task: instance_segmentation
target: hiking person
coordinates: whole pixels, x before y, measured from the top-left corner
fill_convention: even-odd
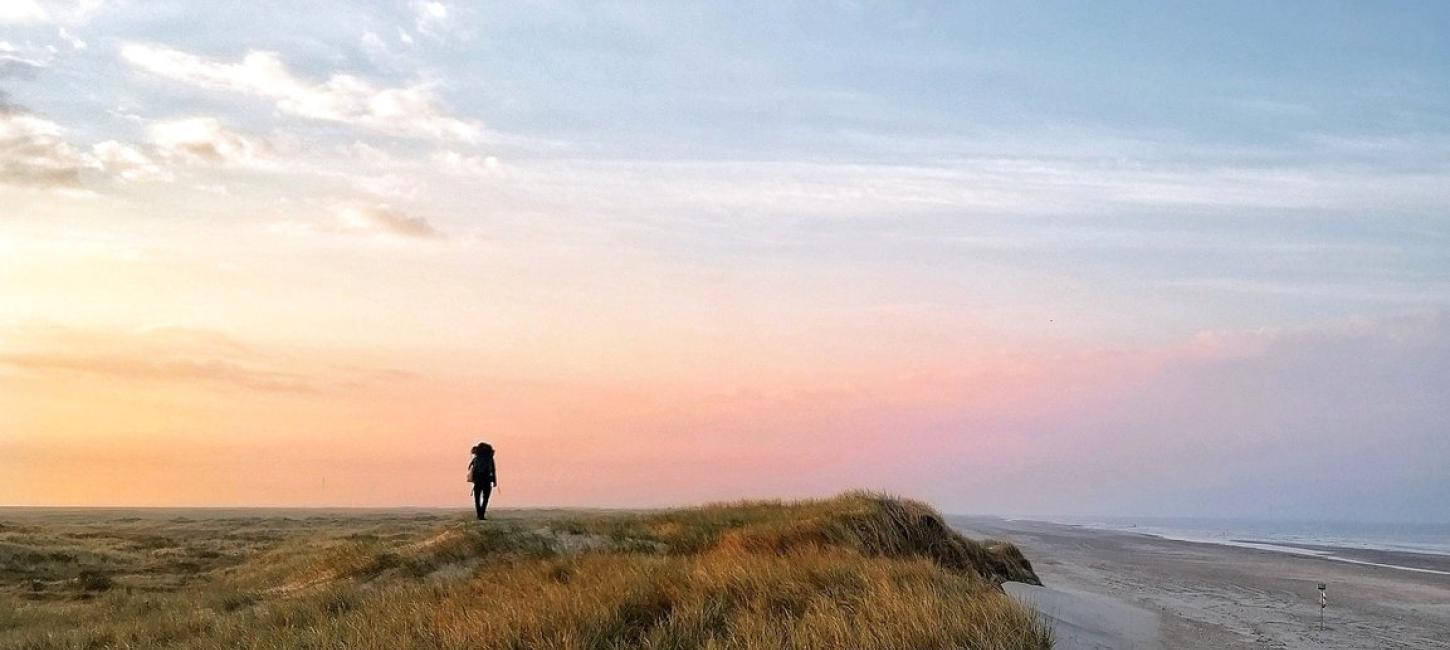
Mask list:
[[[473,497],[477,520],[486,520],[486,510],[493,487],[497,486],[493,446],[485,442],[480,442],[471,449],[473,457],[469,465],[469,475],[468,479],[473,485]]]

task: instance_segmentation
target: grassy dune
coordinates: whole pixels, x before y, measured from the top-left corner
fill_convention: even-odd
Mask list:
[[[0,648],[186,647],[347,648],[1048,648],[1051,640],[1044,624],[996,587],[1003,580],[1037,581],[1028,563],[1012,545],[969,541],[949,530],[938,514],[924,504],[853,492],[827,501],[741,503],[645,513],[501,512],[499,519],[482,524],[435,512],[338,513],[172,512],[0,511]]]

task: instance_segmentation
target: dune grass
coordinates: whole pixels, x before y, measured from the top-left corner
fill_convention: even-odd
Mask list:
[[[997,588],[1004,579],[1037,582],[1029,564],[1011,544],[970,541],[949,530],[937,513],[921,503],[852,492],[833,499],[796,502],[751,502],[643,513],[502,512],[497,520],[480,524],[437,512],[269,516],[88,518],[0,515],[0,648],[968,648],[1048,648],[1052,641],[1044,623]]]

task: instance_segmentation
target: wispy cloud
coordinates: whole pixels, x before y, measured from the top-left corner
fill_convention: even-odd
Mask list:
[[[4,95],[0,95],[0,184],[25,187],[52,188],[80,188],[80,172],[89,165],[84,156],[63,138],[63,130],[59,125],[6,102]]]
[[[320,218],[313,217],[271,224],[274,231],[282,232],[318,233],[340,235],[368,235],[421,240],[446,238],[446,234],[436,227],[426,218],[413,215],[385,203],[341,202],[329,206]]]
[[[215,359],[150,359],[127,356],[93,356],[70,354],[2,353],[0,363],[31,370],[52,371],[69,371],[111,376],[124,379],[191,382],[196,381],[269,391],[309,392],[314,389],[303,377],[291,373],[263,370],[228,361]]]
[[[33,78],[42,70],[49,66],[53,55],[49,50],[30,48],[21,48],[7,41],[0,40],[0,79],[7,78],[17,78],[28,79]]]
[[[94,15],[104,4],[103,0],[8,0],[0,3],[0,24],[10,23],[17,24],[54,23],[70,24],[84,21]]]
[[[262,163],[270,154],[270,148],[266,143],[246,136],[223,126],[217,119],[208,117],[198,117],[158,122],[149,126],[147,130],[150,140],[164,157],[183,162],[215,163],[242,166],[254,166]]]
[[[112,140],[99,143],[92,146],[92,155],[102,170],[123,181],[130,182],[145,182],[156,181],[161,182],[174,180],[174,174],[148,154],[131,145]]]
[[[500,167],[499,160],[493,156],[480,156],[464,154],[453,151],[442,151],[433,155],[432,160],[437,167],[446,173],[455,175],[481,177],[496,173]]]
[[[1051,214],[1088,216],[1167,208],[1207,211],[1298,210],[1424,209],[1450,202],[1450,174],[1435,172],[1358,171],[1307,167],[1153,169],[1129,163],[1105,163],[1036,159],[982,158],[917,164],[844,163],[784,161],[668,161],[580,160],[510,164],[508,177],[514,190],[537,197],[538,204],[588,208],[596,213],[724,214],[792,217],[849,216],[889,219],[916,214],[984,215]]]
[[[299,358],[245,343],[225,334],[211,330],[175,327],[156,327],[130,330],[80,329],[46,324],[0,328],[0,365],[26,372],[53,375],[76,375],[130,381],[177,383],[215,389],[292,393],[308,393],[351,388],[375,382],[408,379],[413,375],[393,369],[335,365],[308,358]]]
[[[411,215],[384,204],[373,204],[369,205],[349,205],[336,208],[335,212],[343,230],[349,232],[372,233],[384,234],[408,238],[439,238],[443,236],[427,219]]]
[[[130,64],[149,73],[201,88],[246,94],[271,99],[282,112],[301,117],[349,124],[400,135],[428,137],[442,140],[475,141],[482,130],[476,123],[451,116],[443,109],[430,84],[422,83],[406,87],[384,88],[352,75],[334,74],[327,81],[319,83],[299,78],[291,72],[275,52],[252,51],[237,63],[222,62],[166,47],[132,43],[121,47],[121,55]]]
[[[444,3],[432,0],[414,2],[415,20],[414,28],[421,33],[432,33],[444,27],[450,22],[450,10]]]
[[[199,383],[209,386],[285,392],[311,392],[319,388],[319,380],[286,367],[280,360],[269,357],[217,333],[187,329],[167,328],[125,332],[83,330],[46,326],[14,328],[7,333],[8,345],[0,348],[0,364],[27,371],[51,373],[75,373],[129,380]]]
[[[158,122],[147,128],[151,146],[139,146],[114,140],[96,143],[87,151],[78,148],[66,139],[65,129],[58,124],[4,101],[0,94],[0,183],[21,187],[65,189],[82,189],[82,172],[90,172],[100,179],[110,178],[126,182],[167,182],[175,180],[174,168],[178,165],[210,164],[255,167],[266,166],[271,151],[266,143],[227,129],[213,118],[195,118]]]

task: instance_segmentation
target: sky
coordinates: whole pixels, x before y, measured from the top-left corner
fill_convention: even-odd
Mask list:
[[[1450,7],[1429,3],[527,2],[192,3],[166,0],[9,0],[0,17],[0,505],[467,505],[466,452],[479,439],[498,447],[499,506],[660,506],[742,498],[820,496],[860,487],[922,498],[951,513],[1168,515],[1450,522]]]

